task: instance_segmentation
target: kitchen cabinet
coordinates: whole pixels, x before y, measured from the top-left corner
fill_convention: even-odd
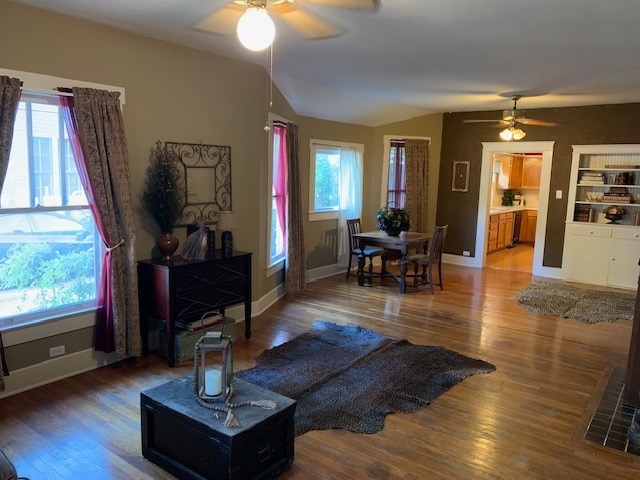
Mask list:
[[[520,157],[506,156],[501,159],[499,176],[498,177],[498,187],[502,189],[514,189],[521,188],[522,172],[523,159]]]
[[[640,256],[640,225],[636,225],[640,213],[640,145],[627,144],[623,145],[574,145],[573,152],[563,254],[563,267],[567,279],[586,283],[626,288],[635,288],[640,270],[638,263]],[[611,205],[623,206],[627,213],[616,223],[606,223],[603,210]]]
[[[542,157],[503,156],[501,159],[500,170],[497,183],[499,188],[504,189],[524,189],[535,190],[539,190],[542,166]]]
[[[525,210],[523,214],[523,220],[521,226],[521,241],[525,243],[535,243],[536,230],[537,222],[537,211],[529,210]]]
[[[494,215],[490,215],[489,230],[488,244],[487,253],[490,253],[497,250],[498,227],[499,223],[499,213]]]
[[[514,218],[514,212],[507,212],[505,213],[494,214],[490,215],[488,246],[487,251],[488,253],[508,247],[512,245]]]
[[[540,186],[540,182],[542,166],[542,157],[524,157],[522,161],[522,172],[520,189],[532,189],[537,190]]]

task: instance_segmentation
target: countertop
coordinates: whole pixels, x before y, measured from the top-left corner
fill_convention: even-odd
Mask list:
[[[526,210],[533,211],[538,211],[538,207],[524,206],[510,206],[490,207],[490,214],[504,213],[522,211]]]

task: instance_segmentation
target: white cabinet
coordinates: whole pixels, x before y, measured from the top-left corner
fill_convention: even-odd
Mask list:
[[[572,223],[567,225],[565,238],[564,259],[564,264],[567,280],[585,283],[635,289],[640,271],[638,264],[640,257],[640,228],[624,227],[616,227],[599,224],[586,224]]]
[[[573,157],[568,201],[563,259],[563,267],[567,280],[593,284],[635,289],[640,271],[640,226],[637,219],[640,215],[640,145],[582,145],[573,147]],[[604,210],[610,205],[618,205],[625,209],[626,214],[614,224],[604,218]]]

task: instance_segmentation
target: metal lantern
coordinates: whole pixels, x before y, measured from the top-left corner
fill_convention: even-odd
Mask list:
[[[194,355],[196,390],[198,398],[208,401],[225,401],[230,393],[233,374],[232,341],[230,336],[224,336],[219,332],[208,332],[196,343]]]

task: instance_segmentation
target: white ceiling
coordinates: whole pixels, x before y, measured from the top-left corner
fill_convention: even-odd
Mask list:
[[[303,40],[273,14],[277,34],[274,49],[274,81],[298,114],[324,119],[374,126],[438,112],[496,110],[509,108],[512,102],[505,98],[514,93],[529,95],[517,104],[522,109],[640,102],[640,3],[635,0],[383,0],[378,12],[367,12],[304,4],[307,10],[344,28],[344,34],[336,38],[321,40]],[[246,51],[235,37],[204,33],[191,27],[231,0],[13,0],[20,3],[91,20],[147,36],[267,66],[267,53]]]

